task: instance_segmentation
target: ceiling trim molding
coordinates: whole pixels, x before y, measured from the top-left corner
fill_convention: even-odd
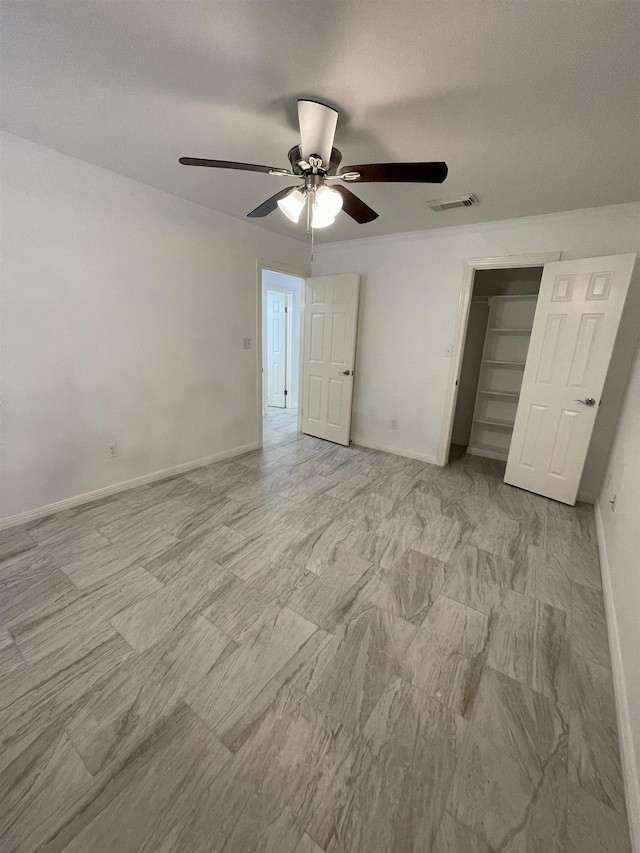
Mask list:
[[[394,242],[410,242],[418,240],[444,238],[461,234],[468,234],[513,228],[520,226],[523,222],[540,223],[572,217],[579,218],[600,214],[604,211],[609,211],[614,215],[625,217],[632,215],[640,216],[640,201],[549,213],[487,222],[480,222],[456,226],[446,226],[432,229],[383,235],[376,237],[368,237],[323,243],[316,243],[315,249],[316,253],[328,248],[335,249],[348,247],[384,244]]]

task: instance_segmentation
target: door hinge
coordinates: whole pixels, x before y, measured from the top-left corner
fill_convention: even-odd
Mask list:
[[[288,391],[286,390],[284,390],[284,395],[286,396],[288,395]]]
[[[288,306],[285,306],[284,311],[286,313],[288,313]]]

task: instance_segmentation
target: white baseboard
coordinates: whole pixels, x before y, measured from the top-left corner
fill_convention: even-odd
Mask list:
[[[614,603],[610,565],[608,559],[600,505],[596,501],[595,508],[595,516],[603,585],[604,600],[606,613],[616,707],[622,766],[631,841],[633,853],[640,853],[640,777],[634,747],[631,716],[627,699],[626,682],[624,671]]]
[[[188,471],[220,461],[236,457],[261,447],[257,441],[243,446],[238,447],[166,469],[108,486],[86,493],[72,497],[11,516],[0,519],[0,530],[34,520],[125,491],[144,485],[172,477]]]
[[[427,463],[436,465],[438,464],[435,458],[430,456],[389,446],[374,443],[353,436],[351,440],[354,445],[358,445],[370,449],[377,450],[408,458],[415,459]]]

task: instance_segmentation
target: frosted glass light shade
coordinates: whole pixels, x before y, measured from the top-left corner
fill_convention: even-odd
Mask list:
[[[305,205],[306,199],[305,195],[299,189],[295,189],[282,199],[278,200],[277,204],[281,211],[294,223],[298,223],[302,211]]]
[[[320,186],[315,193],[315,197],[312,209],[312,215],[311,226],[314,228],[324,228],[334,223],[335,217],[342,207],[343,200],[341,195],[337,192],[326,186]]]
[[[319,211],[322,211],[323,215],[335,217],[343,207],[343,199],[339,192],[326,186],[321,186],[316,190],[315,199],[315,203]]]
[[[329,215],[320,209],[314,204],[312,210],[311,227],[315,229],[327,227],[335,222],[335,217]]]

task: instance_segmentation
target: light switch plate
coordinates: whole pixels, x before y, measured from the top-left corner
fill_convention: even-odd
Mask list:
[[[249,338],[243,338],[243,349],[248,350],[252,349],[251,348],[251,339]]]

